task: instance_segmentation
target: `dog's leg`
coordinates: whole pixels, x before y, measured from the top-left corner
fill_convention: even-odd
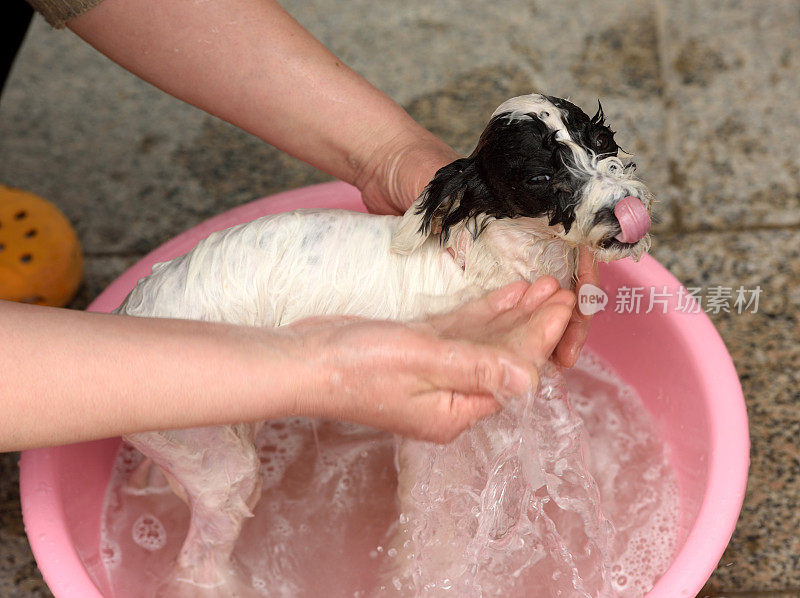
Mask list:
[[[258,457],[253,442],[256,430],[253,424],[136,434],[127,439],[163,470],[177,494],[186,501],[191,511],[190,526],[172,574],[160,587],[158,595],[163,597],[238,598],[260,596],[252,586],[250,575],[231,556],[244,520],[252,515],[252,510],[260,498],[261,482]]]

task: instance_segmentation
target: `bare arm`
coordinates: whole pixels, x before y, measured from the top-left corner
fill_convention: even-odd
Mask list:
[[[372,212],[403,213],[439,167],[459,157],[447,145],[415,122],[400,106],[335,57],[273,0],[217,0],[210,2],[191,2],[184,0],[106,0],[67,25],[89,43],[127,69],[170,94],[234,124],[294,156],[361,189]]]
[[[421,438],[445,441],[498,407],[493,395],[511,396],[536,383],[536,368],[551,352],[567,323],[573,296],[565,291],[555,293],[556,282],[549,278],[532,286],[516,283],[464,306],[455,312],[410,325],[342,317],[302,321],[284,330],[249,328],[193,321],[137,318],[40,307],[0,301],[0,451],[67,443],[150,430],[233,423],[293,415],[310,415],[345,419]]]
[[[277,335],[261,340],[255,330],[188,321],[143,319],[24,305],[0,301],[0,372],[0,401],[3,413],[0,423],[0,450],[12,450],[113,436],[138,431],[221,423],[245,417],[256,392],[264,392],[257,378],[277,369],[298,370],[303,362],[289,362],[290,345]],[[261,405],[265,417],[286,411],[286,383],[293,378],[274,375],[272,400]]]

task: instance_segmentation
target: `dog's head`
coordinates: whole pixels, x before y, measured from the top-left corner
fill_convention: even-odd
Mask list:
[[[563,99],[535,94],[509,99],[494,112],[473,153],[440,169],[406,215],[395,239],[394,248],[407,253],[417,247],[431,234],[438,234],[445,244],[455,228],[465,226],[476,239],[491,219],[546,218],[554,233],[572,246],[588,245],[599,260],[608,261],[629,256],[638,259],[649,247],[650,212],[654,198],[644,184],[633,176],[634,165],[624,165],[618,156],[619,150],[612,130],[605,124],[602,106],[592,118],[575,105]]]

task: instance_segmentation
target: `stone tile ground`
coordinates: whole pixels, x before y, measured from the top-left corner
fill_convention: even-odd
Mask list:
[[[767,231],[752,230],[745,234],[720,232],[679,234],[660,238],[652,254],[688,287],[729,287],[762,288],[757,313],[709,313],[731,353],[746,397],[751,433],[751,467],[743,510],[732,540],[707,588],[707,593],[731,590],[800,588],[800,491],[800,454],[796,442],[800,429],[800,327],[796,314],[800,309],[800,294],[796,285],[800,279],[800,237],[795,230]]]
[[[751,423],[752,465],[743,511],[732,541],[701,596],[800,596],[800,393],[800,240],[800,99],[800,3],[796,0],[611,0],[598,2],[521,0],[488,3],[477,0],[406,1],[372,0],[289,0],[283,5],[341,58],[406,107],[412,115],[460,151],[469,152],[492,109],[507,97],[536,90],[569,97],[590,111],[599,97],[624,149],[634,153],[641,174],[661,199],[654,255],[688,286],[761,286],[763,291],[758,314],[711,314],[740,373]],[[67,32],[53,32],[39,19],[33,26],[0,104],[0,182],[32,190],[55,202],[75,223],[86,251],[86,282],[71,307],[84,308],[98,292],[139,257],[175,234],[212,215],[259,196],[329,178],[236,129],[167,96],[118,68]],[[19,510],[15,454],[0,457],[0,595],[11,597],[49,596],[27,546]]]

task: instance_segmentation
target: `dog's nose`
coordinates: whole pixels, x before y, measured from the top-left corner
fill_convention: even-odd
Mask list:
[[[648,231],[651,225],[651,221],[647,210],[639,197],[627,196],[618,202],[614,208],[614,214],[620,224],[621,232],[614,237],[619,241],[625,243],[635,243],[642,239]]]

